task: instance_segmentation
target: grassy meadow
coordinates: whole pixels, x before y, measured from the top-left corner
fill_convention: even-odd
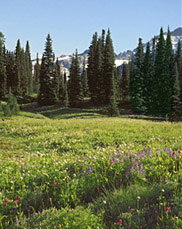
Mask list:
[[[0,228],[79,228],[182,228],[182,163],[182,123],[173,123],[162,121],[138,119],[127,116],[121,116],[117,118],[109,118],[97,109],[65,109],[56,107],[41,110],[35,109],[34,112],[20,112],[18,116],[14,116],[10,118],[3,118],[0,112]]]

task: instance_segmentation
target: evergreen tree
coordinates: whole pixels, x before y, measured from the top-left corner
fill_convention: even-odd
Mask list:
[[[12,94],[11,89],[10,87],[9,92],[7,96],[7,105],[3,106],[4,116],[6,116],[17,115],[19,111],[19,107],[15,96]]]
[[[0,34],[0,99],[2,99],[5,95],[7,92],[7,78],[6,73],[5,60],[4,45],[5,39],[3,34],[1,32]]]
[[[85,64],[86,66],[85,61],[85,56],[83,62],[83,67],[81,75],[81,79],[82,89],[83,95],[84,97],[88,97],[89,95],[89,90],[88,83],[87,72],[86,68]]]
[[[57,101],[56,89],[55,84],[56,79],[55,68],[53,60],[54,54],[53,56],[52,45],[52,41],[49,33],[46,40],[45,49],[45,50],[42,57],[42,60],[40,72],[40,86],[39,90],[38,101],[39,105],[51,105],[56,103]]]
[[[31,94],[33,91],[33,85],[32,70],[32,64],[30,50],[29,42],[27,40],[26,47],[25,55],[26,61],[26,70],[27,78],[28,90],[28,94]]]
[[[96,32],[93,36],[91,44],[89,48],[88,59],[88,72],[87,70],[88,77],[89,93],[90,91],[91,100],[94,104],[95,102],[95,87],[97,79],[96,74],[96,66],[95,68],[96,60],[97,45],[97,41],[98,37]]]
[[[104,93],[103,82],[103,64],[102,47],[102,41],[99,37],[97,44],[97,47],[95,55],[95,86],[94,99],[94,103],[98,105],[102,104],[103,102]]]
[[[37,93],[39,92],[40,82],[39,84],[40,78],[39,80],[40,76],[40,66],[39,61],[38,54],[37,52],[36,63],[34,66],[34,79],[33,83],[34,87],[34,92]]]
[[[75,57],[73,54],[73,56],[70,70],[69,83],[68,93],[69,97],[69,102],[71,107],[76,107],[80,105],[82,98],[81,81],[80,72],[80,68],[78,58],[78,53],[76,49]]]
[[[146,106],[144,92],[144,74],[143,70],[144,62],[144,57],[142,40],[140,37],[136,53],[135,55],[133,72],[132,72],[131,76],[132,76],[130,84],[131,90],[132,91],[131,96],[131,103],[132,111],[137,114],[145,114],[147,109]]]
[[[22,50],[21,48],[20,57],[20,83],[21,91],[21,95],[23,95],[23,96],[28,93],[28,79],[26,65],[26,55],[23,48]]]
[[[152,63],[154,64],[155,63],[156,51],[156,38],[154,35],[154,38],[152,40]]]
[[[105,45],[104,60],[104,82],[105,94],[105,98],[104,100],[107,105],[109,102],[110,88],[112,77],[114,72],[115,64],[115,59],[113,46],[111,36],[109,28],[107,33]]]
[[[162,87],[163,93],[163,99],[161,105],[163,108],[162,114],[166,115],[170,115],[171,114],[172,104],[172,97],[173,79],[172,67],[173,59],[173,53],[171,40],[170,31],[168,27],[167,40],[166,38],[165,55],[165,75],[162,75],[165,77],[162,79],[163,85],[163,89]]]
[[[116,93],[115,82],[114,73],[112,76],[110,88],[109,104],[108,105],[108,112],[111,117],[115,116],[119,116],[119,111],[116,100]]]
[[[64,74],[64,94],[63,103],[65,107],[68,107],[69,105],[68,89],[67,85],[66,72]]]
[[[165,69],[166,71],[165,62],[165,52],[166,54],[165,46],[165,42],[163,33],[163,29],[161,27],[159,40],[156,48],[156,57],[154,69],[154,82],[153,89],[152,94],[153,92],[153,97],[152,110],[154,115],[165,115],[163,109],[163,100],[166,95],[165,95],[164,91],[165,91],[164,87],[163,82],[165,79]]]
[[[64,79],[61,74],[60,67],[58,59],[56,61],[56,73],[58,81],[58,86],[57,91],[58,97],[61,102],[63,102],[64,98]]]
[[[59,100],[59,86],[61,79],[60,65],[59,64],[58,58],[57,58],[55,66],[55,68],[52,81],[52,86],[54,93],[55,98],[55,102]]]
[[[16,65],[15,56],[13,52],[8,52],[7,50],[6,57],[6,66],[7,82],[7,88],[10,88],[11,87],[13,94],[16,94],[16,81],[17,77],[16,72]]]
[[[122,101],[124,102],[129,101],[129,75],[128,68],[126,63],[123,64],[122,74],[121,83],[121,87]]]
[[[173,75],[174,82],[173,91],[173,101],[172,110],[173,114],[178,115],[176,116],[181,116],[181,108],[180,93],[180,88],[179,73],[177,63],[175,63],[175,65]]]
[[[154,58],[153,55],[154,55],[152,51],[152,59],[151,57],[150,48],[150,44],[148,41],[146,51],[144,59],[144,64],[143,68],[144,76],[144,94],[146,110],[148,111],[145,111],[149,114],[153,113],[152,112],[151,108],[152,104],[152,84],[156,82],[153,82],[153,70],[152,72],[153,58]]]
[[[16,48],[15,52],[16,66],[16,73],[15,88],[15,95],[20,95],[22,94],[21,85],[21,52],[20,39],[19,41],[18,39]]]
[[[182,51],[181,42],[179,39],[177,49],[175,56],[175,63],[177,63],[178,71],[179,78],[180,84],[180,99],[182,103]]]

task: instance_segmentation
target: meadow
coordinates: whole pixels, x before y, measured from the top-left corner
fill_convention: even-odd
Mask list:
[[[66,109],[55,107],[29,112],[20,112],[18,116],[0,119],[0,228],[79,228],[178,228],[182,228],[182,164],[182,123],[172,123],[164,121],[137,119],[131,116],[121,116],[117,118],[110,118],[98,109]]]

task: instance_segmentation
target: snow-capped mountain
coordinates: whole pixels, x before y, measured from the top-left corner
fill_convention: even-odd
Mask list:
[[[128,50],[126,52],[122,52],[117,55],[116,53],[115,56],[115,63],[116,67],[118,67],[122,65],[124,63],[128,63],[131,59],[132,55],[136,52],[136,49],[132,50],[134,51]],[[62,73],[66,72],[68,76],[71,63],[72,59],[72,55],[61,55],[58,59],[60,66],[60,68]],[[171,39],[174,52],[176,51],[178,42],[180,40],[182,44],[182,27],[180,27],[171,32]],[[78,54],[78,58],[80,63],[80,66],[82,69],[84,57],[87,65],[88,59],[88,51],[90,50],[86,50],[82,53]],[[153,38],[150,41],[150,45],[152,49]],[[159,37],[159,35],[154,37],[156,38],[156,44]],[[164,37],[166,40],[167,34],[167,33],[164,33]],[[32,60],[33,66],[36,62],[36,60]],[[144,49],[146,48],[147,44],[146,42],[144,45]]]

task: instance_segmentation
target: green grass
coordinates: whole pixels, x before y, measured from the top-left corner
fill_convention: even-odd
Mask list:
[[[166,228],[170,225],[180,225],[182,216],[181,199],[181,182],[182,178],[181,155],[175,158],[171,154],[170,148],[177,155],[177,150],[182,148],[182,123],[161,122],[135,119],[124,116],[117,118],[109,118],[101,113],[99,109],[67,109],[56,107],[50,107],[32,112],[20,112],[18,116],[14,116],[10,118],[3,118],[0,112],[0,117],[5,120],[0,120],[0,227],[7,228],[14,227],[18,224],[23,228],[34,221],[38,224],[42,224],[44,228],[48,227],[50,218],[52,227],[54,220],[56,229],[60,223],[65,228],[74,228],[73,223],[74,219],[78,222],[77,216],[82,215],[85,219],[84,224],[79,224],[81,228],[119,228],[118,220],[122,218],[124,228],[146,228],[147,214],[153,214],[150,223],[154,223],[152,228],[162,227]],[[171,195],[166,195],[163,201],[163,214],[159,202],[162,187],[171,191]],[[132,167],[131,159],[140,167],[134,169],[133,173],[128,173]],[[137,202],[136,195],[141,195],[140,209],[137,209]],[[69,217],[62,217],[70,209],[74,213]],[[164,206],[170,206],[171,211],[167,215]],[[171,205],[178,202],[178,211]],[[141,172],[141,165],[145,171],[145,177]],[[134,209],[133,214],[129,210],[130,206]],[[52,212],[48,219],[44,216]],[[174,216],[178,216],[178,222],[175,221]],[[14,200],[18,200],[18,204],[15,204]],[[146,152],[146,157],[141,156]],[[171,182],[174,188],[171,190]],[[102,203],[106,199],[106,205]],[[7,197],[8,203],[4,202]],[[89,207],[89,211],[84,211]],[[76,224],[75,228],[80,227]]]

